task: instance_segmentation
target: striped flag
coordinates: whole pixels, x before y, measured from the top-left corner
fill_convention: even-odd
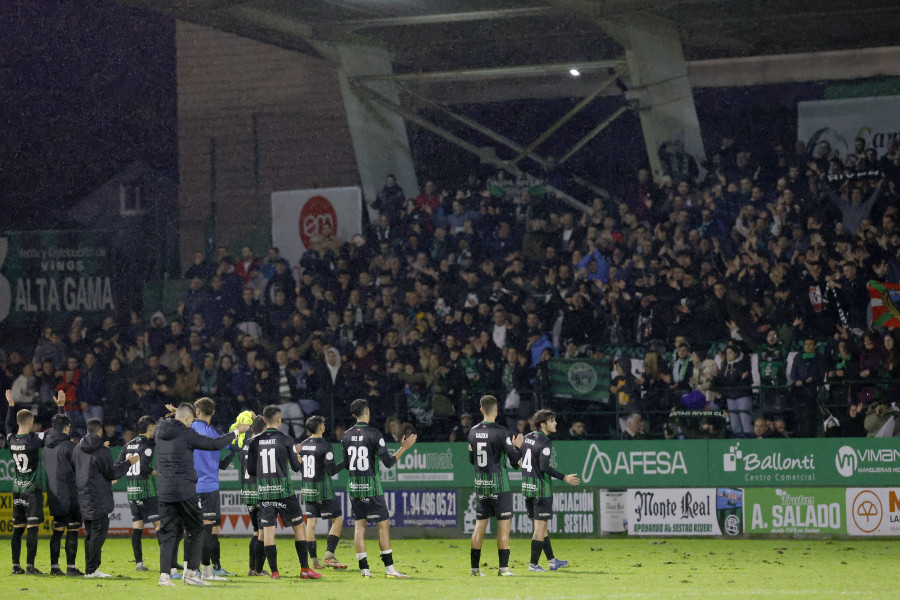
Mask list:
[[[869,281],[868,288],[870,296],[871,316],[871,327],[882,326],[888,328],[895,328],[900,327],[900,311],[897,307],[900,303],[900,284]]]

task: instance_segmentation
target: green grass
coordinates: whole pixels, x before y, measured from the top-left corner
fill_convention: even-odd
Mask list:
[[[279,564],[283,580],[274,582],[261,578],[236,577],[213,588],[157,588],[158,572],[135,573],[129,539],[114,539],[106,541],[102,570],[118,577],[106,581],[9,575],[9,540],[0,540],[0,588],[3,598],[78,598],[89,600],[160,597],[173,598],[266,599],[309,597],[316,600],[443,599],[638,598],[662,599],[675,598],[897,598],[895,540],[836,540],[616,539],[554,540],[556,555],[570,561],[571,567],[557,572],[528,573],[529,540],[513,540],[511,566],[519,577],[497,578],[495,545],[486,543],[482,558],[488,578],[469,577],[469,540],[395,540],[393,546],[397,568],[411,576],[408,580],[385,579],[374,539],[367,542],[374,579],[364,580],[358,574],[350,542],[343,540],[337,551],[338,558],[352,565],[346,572],[325,571],[322,581],[299,580],[299,564],[290,539],[279,540]],[[247,540],[222,539],[223,565],[242,575],[246,573]],[[158,549],[154,539],[144,540],[145,558],[151,568],[158,564]],[[47,571],[48,541],[41,539],[37,567]],[[83,567],[83,546],[79,550],[79,567]],[[319,541],[320,552],[324,550],[324,540]]]

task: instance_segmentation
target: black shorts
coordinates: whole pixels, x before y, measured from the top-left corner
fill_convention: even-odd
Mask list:
[[[14,525],[25,525],[32,526],[42,524],[44,519],[43,508],[43,492],[39,490],[25,493],[13,493],[13,521]]]
[[[304,502],[304,515],[308,518],[318,518],[329,519],[338,518],[343,516],[341,503],[337,497],[323,502]]]
[[[365,498],[351,498],[351,512],[353,520],[360,520],[364,519],[371,523],[378,523],[389,519],[390,515],[383,495],[379,495]]]
[[[198,494],[200,507],[202,515],[203,521],[213,521],[215,525],[219,525],[221,521],[221,513],[219,491],[219,490]]]
[[[247,506],[251,521],[251,524],[254,534],[259,531],[259,511],[257,505]]]
[[[146,499],[129,501],[129,504],[132,518],[132,522],[143,521],[146,525],[160,520],[159,502],[157,497],[151,497]]]
[[[303,516],[300,504],[296,496],[291,496],[283,499],[260,501],[258,511],[258,515],[259,527],[263,528],[268,527],[277,526],[277,517],[280,516],[283,523],[286,527],[293,527],[303,523]]]
[[[83,521],[79,506],[75,504],[70,507],[69,511],[64,514],[56,515],[52,515],[52,527],[56,529],[77,529],[81,528]]]
[[[553,501],[552,497],[541,497],[539,498],[525,498],[526,507],[529,517],[534,520],[540,520],[549,521],[552,516],[552,507]]]
[[[490,496],[477,496],[476,515],[476,520],[485,520],[494,517],[498,520],[508,520],[512,518],[513,514],[512,492],[508,491]]]

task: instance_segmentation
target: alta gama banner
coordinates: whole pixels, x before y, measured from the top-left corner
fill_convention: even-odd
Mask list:
[[[812,150],[819,141],[827,141],[833,149],[838,149],[842,158],[854,152],[854,140],[859,137],[866,141],[866,146],[875,148],[880,156],[884,155],[890,140],[900,138],[900,113],[896,110],[900,102],[900,96],[880,96],[878,97],[852,98],[803,102],[798,102],[798,139],[807,143],[807,147]]]
[[[845,490],[840,488],[748,488],[745,490],[744,517],[747,533],[782,534],[847,534],[843,513]]]
[[[113,260],[103,232],[66,230],[62,231],[34,231],[10,232],[0,235],[0,322],[7,320],[15,327],[34,317],[62,316],[68,313],[78,313],[86,316],[116,309],[114,267]]]
[[[690,489],[645,488],[627,490],[626,523],[628,534],[658,536],[667,535],[686,536],[739,535],[742,531],[742,490],[727,488],[694,488]]]
[[[284,191],[274,192],[271,197],[273,245],[279,248],[281,256],[287,259],[291,265],[297,265],[303,253],[312,248],[316,239],[326,227],[330,229],[334,236],[341,241],[349,241],[352,236],[362,232],[362,199],[360,187],[342,187],[321,189]]]

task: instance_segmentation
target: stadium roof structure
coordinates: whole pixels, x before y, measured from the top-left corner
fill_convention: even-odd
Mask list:
[[[123,4],[139,6],[183,20],[303,52],[318,54],[314,42],[363,43],[387,47],[391,52],[396,73],[424,73],[622,60],[623,47],[608,33],[624,15],[645,15],[668,20],[679,30],[686,60],[693,60],[855,49],[895,45],[900,27],[900,3],[877,0],[664,0],[167,0],[117,0]]]

